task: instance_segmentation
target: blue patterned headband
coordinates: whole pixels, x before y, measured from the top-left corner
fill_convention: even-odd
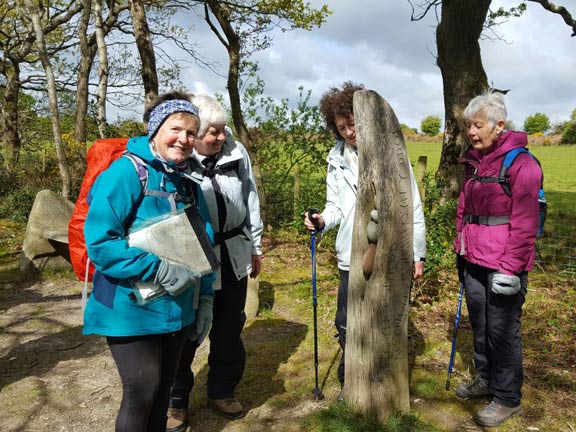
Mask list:
[[[197,107],[187,100],[177,99],[179,100],[169,100],[163,102],[154,108],[150,114],[148,124],[148,136],[150,141],[154,137],[160,127],[167,118],[174,113],[179,112],[184,112],[192,114],[197,117],[199,116]]]

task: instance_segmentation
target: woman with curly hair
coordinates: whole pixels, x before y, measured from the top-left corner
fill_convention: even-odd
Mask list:
[[[350,258],[357,190],[358,174],[358,153],[353,108],[353,96],[356,91],[362,90],[365,86],[348,81],[339,88],[333,87],[323,95],[320,101],[320,110],[326,125],[336,136],[336,143],[327,157],[328,164],[326,205],[322,213],[311,215],[322,232],[339,225],[336,244],[340,282],[338,290],[337,307],[335,322],[342,351],[342,355],[338,369],[338,377],[340,384],[344,384],[347,305],[348,285],[350,266]],[[423,275],[426,249],[425,228],[424,216],[418,189],[411,167],[410,167],[413,201],[414,225],[413,242],[414,258],[414,280],[419,278]],[[307,213],[303,222],[308,230],[315,230],[314,224]],[[337,398],[342,401],[342,392]]]

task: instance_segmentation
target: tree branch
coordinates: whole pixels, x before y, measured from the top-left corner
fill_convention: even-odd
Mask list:
[[[433,7],[436,9],[442,4],[442,0],[428,0],[423,3],[418,4],[414,5],[412,0],[408,0],[412,10],[411,17],[411,21],[418,21],[423,19]],[[421,11],[416,14],[416,6]]]
[[[573,30],[572,37],[576,36],[576,21],[568,11],[565,7],[556,5],[552,3],[548,0],[525,0],[528,1],[535,2],[540,4],[545,9],[549,11],[560,15],[568,26],[570,26]]]

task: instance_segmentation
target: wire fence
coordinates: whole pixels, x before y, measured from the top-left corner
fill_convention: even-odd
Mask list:
[[[537,240],[536,268],[546,272],[551,272],[571,278],[576,277],[576,203],[573,194],[552,194],[552,199],[548,198],[548,211],[543,236]]]
[[[571,194],[549,194],[548,212],[543,235],[537,240],[535,270],[554,273],[571,278],[576,277],[576,197]],[[309,208],[318,208],[322,210],[324,206],[326,189],[325,184],[325,178],[320,176],[283,176],[268,174],[263,179],[262,183],[266,193],[266,200],[262,208],[263,219],[267,227],[276,228],[291,226],[302,227],[302,220],[305,210]]]
[[[325,174],[307,175],[286,175],[266,173],[260,181],[262,202],[261,210],[265,226],[272,229],[287,227],[303,229],[302,218],[307,208],[323,209],[326,195]],[[543,236],[537,240],[536,270],[553,273],[571,278],[576,277],[576,193],[548,192],[548,213]],[[41,187],[41,182],[47,189],[50,179],[54,185],[59,183],[56,166],[51,159],[36,154],[24,155],[20,157],[19,166],[24,167],[34,167],[36,183],[34,189]],[[0,190],[6,190],[1,195],[16,195],[11,197],[5,196],[0,197],[6,205],[20,202],[25,191],[21,188],[0,187]],[[80,181],[82,173],[78,173]],[[429,230],[435,227],[428,226]]]

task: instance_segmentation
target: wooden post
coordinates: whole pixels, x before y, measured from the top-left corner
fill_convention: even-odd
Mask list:
[[[421,199],[423,202],[425,199],[425,190],[423,181],[426,173],[427,165],[427,156],[419,156],[418,160],[417,177],[417,182]]]
[[[375,415],[381,422],[385,422],[393,411],[409,411],[408,337],[408,322],[409,300],[413,262],[412,240],[413,236],[413,211],[409,164],[402,133],[397,118],[388,103],[373,90],[361,90],[354,93],[354,114],[359,154],[359,174],[349,282],[345,383],[344,392],[345,400],[354,408],[364,413]],[[371,275],[365,275],[362,270],[363,257],[368,248],[367,227],[372,209],[378,210],[377,238],[375,258]]]

